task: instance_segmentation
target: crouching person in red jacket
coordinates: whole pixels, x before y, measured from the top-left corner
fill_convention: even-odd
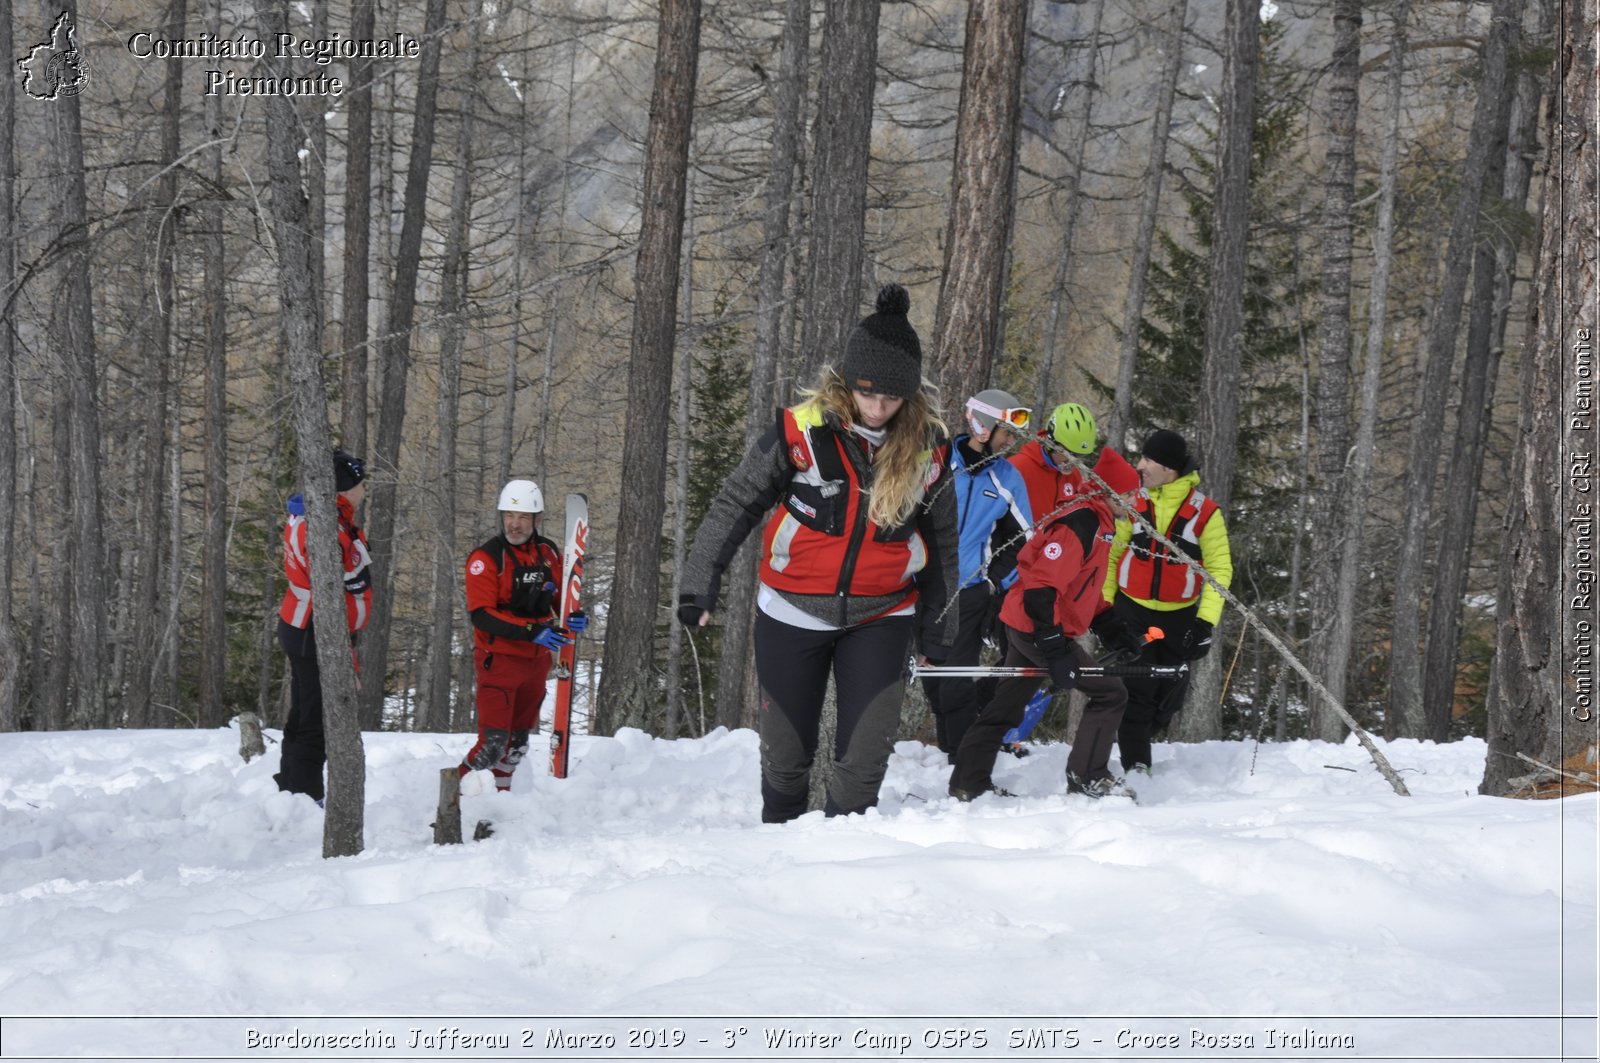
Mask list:
[[[466,606],[473,630],[478,740],[457,768],[461,776],[480,768],[492,771],[497,790],[509,792],[513,774],[526,753],[530,734],[539,728],[540,710],[553,657],[572,641],[570,633],[584,631],[588,621],[581,611],[572,612],[565,629],[560,625],[561,548],[538,533],[544,504],[539,486],[529,479],[509,480],[498,497],[502,532],[472,551],[466,565]]]
[[[1086,632],[1099,605],[1114,531],[1113,505],[1125,510],[1140,481],[1138,473],[1118,453],[1106,447],[1093,470],[1110,487],[1113,498],[1097,483],[1086,484],[1058,515],[1040,527],[1018,555],[1018,581],[1006,599],[999,619],[1009,628],[1006,667],[1044,667],[1059,688],[1081,688],[1088,699],[1067,763],[1067,791],[1098,797],[1114,792],[1119,782],[1107,767],[1128,695],[1121,678],[1079,676],[1078,668],[1096,663],[1094,657],[1076,640]],[[1004,733],[1021,722],[1027,702],[1043,680],[1040,676],[1002,677],[991,700],[966,733],[956,754],[949,785],[949,794],[965,802],[995,789],[991,776]]]

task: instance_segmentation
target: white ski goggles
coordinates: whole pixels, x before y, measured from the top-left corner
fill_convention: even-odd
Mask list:
[[[1031,409],[1027,407],[999,408],[975,398],[968,398],[966,405],[967,410],[993,417],[997,425],[1009,428],[1019,432],[1026,431],[1031,423]]]

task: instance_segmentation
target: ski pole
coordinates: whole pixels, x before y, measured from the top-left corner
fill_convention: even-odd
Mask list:
[[[1047,677],[1051,673],[1045,668],[1034,667],[913,665],[911,669],[911,677],[953,678],[1004,677]],[[1175,665],[1154,665],[1120,664],[1080,666],[1077,670],[1078,676],[1089,678],[1114,677],[1136,677],[1160,679],[1177,679],[1189,675],[1189,664],[1183,663]]]

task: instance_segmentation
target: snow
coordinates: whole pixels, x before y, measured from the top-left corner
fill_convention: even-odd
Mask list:
[[[277,753],[243,764],[234,730],[0,734],[0,1001],[5,1057],[110,1058],[1092,1058],[1595,1058],[1596,798],[1527,802],[1478,797],[1485,744],[1393,742],[1382,747],[1414,796],[1397,797],[1356,743],[1161,745],[1137,805],[1062,794],[1066,746],[1042,745],[1026,760],[1002,756],[995,781],[1020,797],[949,800],[942,755],[913,741],[898,744],[878,808],[866,816],[760,825],[757,736],[720,730],[700,740],[660,741],[638,731],[576,739],[571,779],[548,779],[538,740],[510,795],[495,794],[486,774],[464,780],[463,825],[492,817],[492,838],[440,848],[430,841],[439,769],[456,762],[469,736],[368,733],[366,851],[353,858],[321,859],[321,810],[274,787]],[[610,1054],[570,1046],[587,1036],[619,1038]]]

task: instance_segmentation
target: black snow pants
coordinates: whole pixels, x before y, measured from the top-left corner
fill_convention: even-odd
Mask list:
[[[994,696],[967,732],[957,753],[949,785],[975,795],[993,789],[992,773],[1004,735],[1021,722],[1028,701],[1047,678],[1026,676],[1000,678]],[[1067,769],[1085,780],[1109,775],[1108,761],[1127,700],[1127,692],[1120,677],[1082,678],[1077,685],[1088,699],[1068,756]],[[1029,634],[1013,629],[1008,632],[1007,667],[1046,667]],[[1068,651],[1079,665],[1095,665],[1096,660],[1080,642],[1072,641]]]
[[[314,630],[310,622],[304,630],[296,628],[279,618],[278,641],[289,659],[292,703],[284,726],[280,770],[274,777],[281,791],[306,794],[319,801],[324,798],[323,768],[326,759],[323,720],[323,700]]]
[[[833,770],[824,812],[829,816],[861,812],[875,805],[899,726],[907,656],[913,625],[912,616],[890,616],[845,629],[811,630],[788,625],[758,611],[755,626],[755,659],[761,691],[760,722],[763,822],[781,824],[806,812],[812,763],[817,752],[821,715],[830,669],[836,686],[837,726]]]
[[[966,731],[977,717],[982,704],[978,680],[970,678],[937,678],[924,676],[923,684],[935,722],[937,741],[940,750],[953,757]],[[958,599],[958,629],[955,643],[949,647],[924,645],[923,652],[932,664],[970,666],[979,664],[984,628],[991,609],[992,590],[986,581],[962,589]]]
[[[1152,736],[1165,729],[1184,704],[1190,677],[1186,675],[1176,679],[1130,678],[1126,680],[1128,703],[1119,728],[1117,741],[1120,760],[1125,773],[1137,764],[1152,764]],[[1187,632],[1194,624],[1197,605],[1173,611],[1151,610],[1119,594],[1113,605],[1116,614],[1133,631],[1143,633],[1150,625],[1163,628],[1164,638],[1146,646],[1136,663],[1154,665],[1178,665],[1187,659],[1181,649]]]

